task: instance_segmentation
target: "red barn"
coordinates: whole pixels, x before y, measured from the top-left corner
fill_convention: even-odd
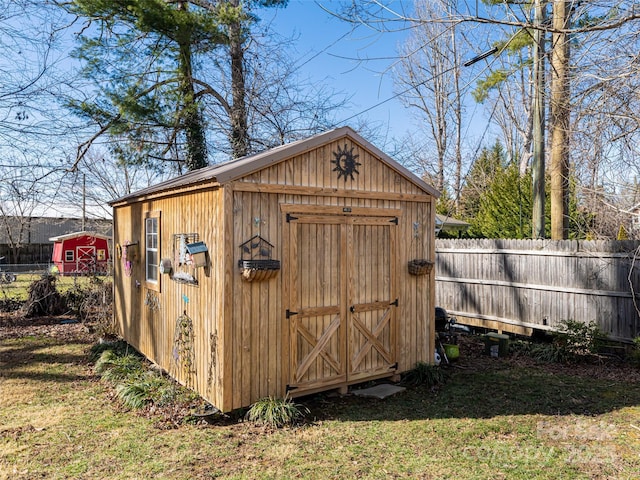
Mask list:
[[[80,231],[50,238],[49,240],[54,242],[52,261],[60,274],[64,275],[73,274],[90,274],[98,272],[107,272],[107,266],[110,258],[109,251],[109,246],[110,237],[93,232]]]

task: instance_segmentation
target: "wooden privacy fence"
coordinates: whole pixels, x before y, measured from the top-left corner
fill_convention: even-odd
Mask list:
[[[436,240],[436,305],[442,306],[462,323],[527,334],[531,334],[534,329],[553,330],[564,320],[572,320],[588,323],[593,321],[613,339],[629,341],[640,334],[640,241],[601,241],[491,240],[466,239],[462,240]]]
[[[30,244],[23,244],[16,251],[11,245],[5,244],[0,244],[0,257],[5,257],[0,266],[4,263],[17,264],[45,264],[51,261],[53,249],[53,243],[32,243]]]

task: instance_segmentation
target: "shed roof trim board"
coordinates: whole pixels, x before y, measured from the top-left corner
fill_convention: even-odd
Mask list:
[[[446,215],[436,214],[435,224],[437,228],[439,227],[444,229],[455,230],[465,230],[470,227],[470,223]]]
[[[388,166],[406,178],[426,192],[436,197],[440,197],[440,192],[359,135],[352,128],[345,126],[258,153],[237,159],[192,171],[180,176],[111,201],[110,205],[131,201],[150,195],[203,183],[213,182],[221,185],[226,183],[231,182],[265,168],[341,138],[347,137],[372,153]]]
[[[94,232],[84,231],[78,231],[80,232],[75,232],[49,238],[49,241],[56,242],[60,242],[66,240],[83,236],[95,237],[107,240],[111,240],[111,237]]]

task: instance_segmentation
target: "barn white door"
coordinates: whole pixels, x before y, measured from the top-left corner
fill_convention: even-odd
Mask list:
[[[290,342],[289,387],[297,392],[320,389],[392,373],[396,365],[396,291],[394,266],[397,220],[393,217],[358,217],[331,215],[294,214],[288,216],[289,231],[288,290],[285,300]]]
[[[81,273],[91,273],[95,271],[95,259],[96,261],[95,252],[95,246],[78,246],[76,249],[76,272]]]

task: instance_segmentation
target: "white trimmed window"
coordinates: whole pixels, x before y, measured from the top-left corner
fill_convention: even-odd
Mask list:
[[[159,250],[160,246],[159,231],[159,216],[148,216],[145,220],[145,261],[146,281],[151,284],[157,285],[159,280]]]
[[[73,262],[74,260],[74,251],[72,250],[65,250],[65,262]]]

